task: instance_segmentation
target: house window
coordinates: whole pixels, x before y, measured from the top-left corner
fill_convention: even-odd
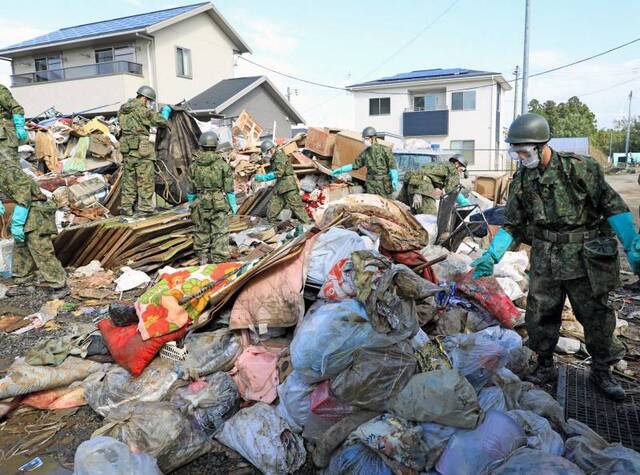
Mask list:
[[[128,72],[128,65],[121,62],[125,61],[130,62],[135,62],[135,47],[128,45],[96,49],[95,54],[96,71],[98,75],[111,74],[121,72]]]
[[[191,51],[188,49],[180,47],[176,47],[176,73],[178,77],[192,78],[191,55]]]
[[[441,109],[440,103],[440,99],[439,95],[435,94],[425,94],[427,95],[415,96],[414,97],[413,111],[433,111]]]
[[[475,155],[474,149],[475,149],[475,140],[454,140],[450,142],[450,148],[452,152],[457,153],[461,153],[466,160],[468,165],[473,165],[475,161],[474,159]]]
[[[456,92],[452,93],[452,110],[475,110],[476,106],[476,91],[464,91],[462,92]]]
[[[35,75],[36,81],[48,81],[64,79],[64,72],[62,69],[62,62],[61,55],[51,55],[51,56],[36,58],[35,61],[35,69],[36,73]]]
[[[380,115],[390,115],[390,97],[384,98],[369,98],[369,116]]]

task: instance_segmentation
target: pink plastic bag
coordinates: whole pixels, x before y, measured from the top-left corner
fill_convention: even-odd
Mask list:
[[[313,413],[320,416],[326,420],[339,421],[343,416],[353,413],[353,408],[350,404],[345,404],[337,400],[330,389],[330,380],[325,380],[317,386],[310,395],[310,406]]]
[[[246,348],[236,361],[235,366],[229,374],[233,379],[237,386],[242,398],[247,401],[259,401],[270,404],[277,398],[277,388],[279,381],[277,366],[280,351],[270,350],[261,345],[253,345]]]
[[[505,327],[512,329],[520,315],[519,311],[497,281],[495,277],[492,276],[473,279],[473,270],[462,278],[458,283],[458,290],[467,297],[485,309],[499,321]]]

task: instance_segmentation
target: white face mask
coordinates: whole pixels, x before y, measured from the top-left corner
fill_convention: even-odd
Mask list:
[[[364,141],[364,145],[367,147],[371,146],[372,142],[370,138],[365,138]]]
[[[509,155],[512,160],[519,160],[525,168],[532,169],[538,167],[540,160],[538,151],[536,145],[512,145],[509,149]]]

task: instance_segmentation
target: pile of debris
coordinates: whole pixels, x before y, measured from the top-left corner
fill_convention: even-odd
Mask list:
[[[71,297],[51,304],[29,320],[36,325],[51,324],[69,303],[75,306],[79,323],[55,338],[44,338],[13,362],[0,380],[0,398],[7,417],[2,430],[13,435],[10,443],[0,436],[0,451],[30,455],[34,446],[20,445],[25,418],[35,406],[47,414],[89,407],[97,420],[94,431],[76,448],[74,473],[169,473],[209,453],[220,453],[239,461],[237,453],[264,474],[293,473],[303,468],[331,473],[521,473],[536,465],[540,473],[573,474],[640,470],[640,453],[608,442],[582,423],[565,419],[564,410],[548,392],[522,380],[529,373],[532,354],[523,344],[523,319],[529,261],[527,248],[506,254],[492,276],[472,281],[470,263],[482,250],[470,236],[451,249],[429,243],[430,234],[402,203],[367,194],[355,194],[318,207],[313,214],[317,225],[302,227],[285,220],[274,227],[250,220],[232,231],[233,260],[219,265],[164,267],[153,278],[127,267],[119,277],[100,263],[120,266],[128,257],[85,253],[83,260],[98,257],[71,277]],[[166,236],[179,235],[183,221],[168,214],[148,227],[118,229],[95,239],[129,243],[126,249],[143,254],[160,226],[176,227]],[[57,419],[46,422],[48,438],[64,424]],[[97,309],[81,319],[89,300]]]

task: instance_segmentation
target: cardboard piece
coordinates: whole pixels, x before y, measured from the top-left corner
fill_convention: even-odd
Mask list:
[[[336,134],[340,129],[318,128],[311,127],[307,130],[307,134],[305,148],[313,152],[318,155],[325,157],[331,157],[334,152],[334,147],[336,139]]]

